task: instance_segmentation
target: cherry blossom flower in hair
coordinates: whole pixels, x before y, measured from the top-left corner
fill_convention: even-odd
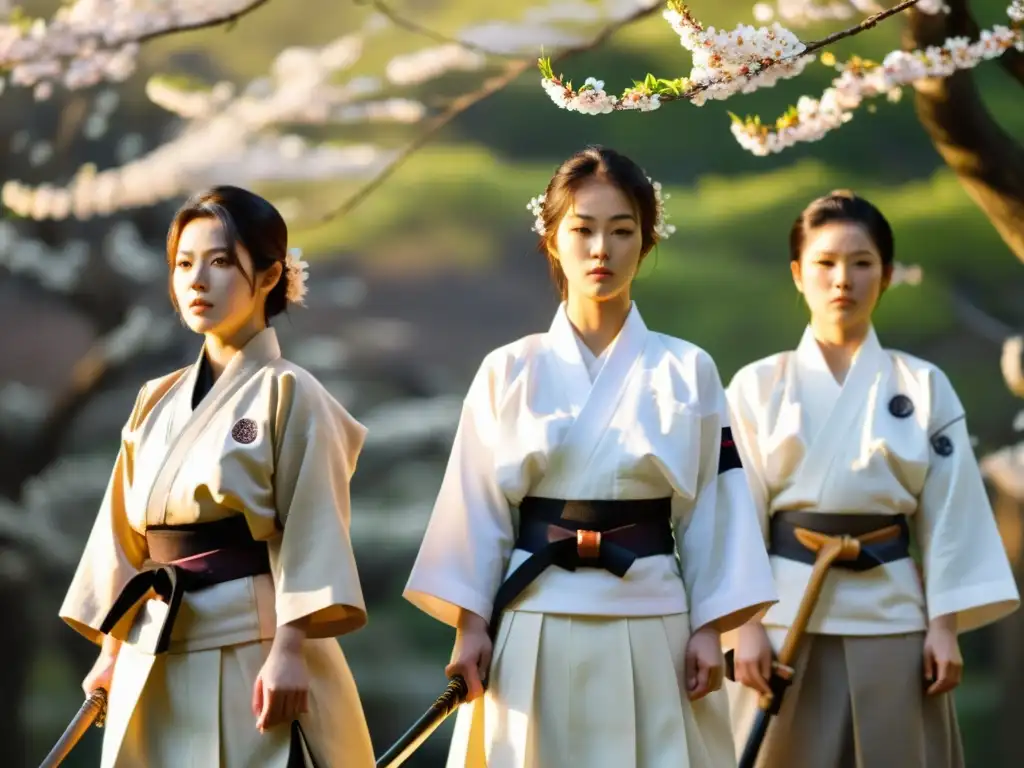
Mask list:
[[[676,226],[666,222],[668,217],[665,211],[664,201],[672,196],[667,193],[663,193],[661,183],[647,177],[654,190],[656,202],[656,218],[654,230],[659,240],[665,240],[676,231]],[[542,236],[545,234],[543,215],[543,207],[546,195],[542,194],[531,199],[526,207],[535,217],[533,231]]]
[[[285,276],[287,281],[286,300],[290,303],[304,306],[307,292],[306,282],[308,278],[308,263],[302,259],[302,251],[298,248],[289,248],[285,260]]]

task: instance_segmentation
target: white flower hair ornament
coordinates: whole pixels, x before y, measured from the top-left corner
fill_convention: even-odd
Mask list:
[[[307,292],[306,282],[308,278],[308,263],[302,259],[302,251],[298,248],[292,248],[287,251],[285,262],[285,275],[287,280],[286,297],[287,302],[304,306]]]
[[[654,190],[656,203],[656,217],[654,230],[660,241],[665,240],[676,231],[676,226],[668,223],[664,202],[672,196],[667,193],[663,193],[661,183],[647,177]],[[531,199],[526,207],[534,214],[535,218],[532,230],[541,236],[545,234],[543,215],[543,207],[546,195],[542,194]]]

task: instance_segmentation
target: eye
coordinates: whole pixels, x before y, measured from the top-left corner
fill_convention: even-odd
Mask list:
[[[818,265],[825,267],[831,267],[835,264],[834,260],[830,259],[819,259],[817,262]]]
[[[578,227],[570,230],[575,233],[586,234],[590,234],[591,230],[586,227]]]
[[[191,266],[191,262],[186,259],[181,259],[176,262],[176,268],[183,269],[187,269]]]
[[[614,235],[615,234],[626,236],[630,236],[634,234],[634,230],[630,229],[619,229],[614,231]]]
[[[216,266],[230,266],[230,262],[228,260],[225,256],[216,256],[211,263]]]

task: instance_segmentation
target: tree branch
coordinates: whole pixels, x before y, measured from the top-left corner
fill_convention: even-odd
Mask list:
[[[249,4],[238,10],[218,17],[214,17],[200,22],[188,23],[145,34],[133,39],[119,41],[119,45],[130,43],[143,43],[153,39],[179,33],[193,31],[225,25],[230,27],[240,19],[270,1],[268,0],[252,0]]]
[[[518,58],[516,54],[512,54],[489,49],[471,42],[466,42],[439,32],[404,17],[382,0],[353,0],[358,5],[368,5],[372,7],[379,13],[389,19],[394,25],[442,44],[457,45],[484,55],[505,58]]]
[[[188,22],[156,29],[140,34],[113,38],[99,37],[91,30],[80,33],[83,45],[87,42],[97,45],[91,52],[116,49],[126,45],[141,44],[156,39],[180,33],[233,24],[241,18],[270,1],[268,0],[252,0],[248,4],[237,10],[218,16],[210,17],[200,21]],[[76,46],[73,53],[54,53],[53,58],[64,59],[76,57],[82,46]],[[24,62],[14,59],[0,59],[0,67],[9,68]]]
[[[969,196],[990,220],[1000,236],[1015,255],[1024,262],[1024,170],[1024,147],[1007,134],[994,120],[981,100],[971,74],[967,71],[960,71],[946,78],[931,78],[915,82],[917,115],[940,156],[953,171]],[[964,36],[974,39],[980,33],[965,0],[949,0],[950,14],[931,15],[911,11],[905,36],[906,48],[920,48],[940,44],[949,37]],[[1024,69],[1020,56],[1014,56],[1004,64],[1012,72]]]
[[[806,49],[799,55],[807,55],[841,40],[869,30],[885,19],[902,12],[910,9],[920,1],[918,0],[904,0],[895,6],[878,12],[849,28],[832,34],[820,40],[806,44]]]
[[[475,105],[505,88],[536,63],[533,57],[515,59],[506,63],[501,73],[489,79],[477,90],[464,94],[452,101],[444,111],[427,121],[422,132],[399,152],[383,170],[340,205],[322,216],[317,223],[323,224],[350,213],[392,175],[419,149],[429,142],[443,127]],[[628,16],[607,24],[596,36],[586,43],[577,46],[567,47],[551,58],[553,62],[599,47],[617,31],[655,13],[659,5],[639,8]]]

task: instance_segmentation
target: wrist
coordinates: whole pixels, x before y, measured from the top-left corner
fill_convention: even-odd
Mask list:
[[[103,638],[100,652],[102,656],[113,658],[117,656],[122,642],[110,634],[106,634]]]
[[[704,625],[693,632],[694,635],[711,636],[718,638],[721,634],[721,630],[712,622]]]
[[[935,617],[930,620],[928,627],[929,631],[934,631],[947,632],[955,634],[957,627],[957,619],[956,612]]]
[[[292,653],[296,653],[300,651],[304,642],[307,637],[307,632],[305,623],[300,621],[286,624],[278,628],[273,639],[273,648],[278,650]]]
[[[464,633],[472,633],[487,632],[488,628],[488,622],[481,616],[471,611],[465,609],[461,609],[458,622],[458,631]]]

